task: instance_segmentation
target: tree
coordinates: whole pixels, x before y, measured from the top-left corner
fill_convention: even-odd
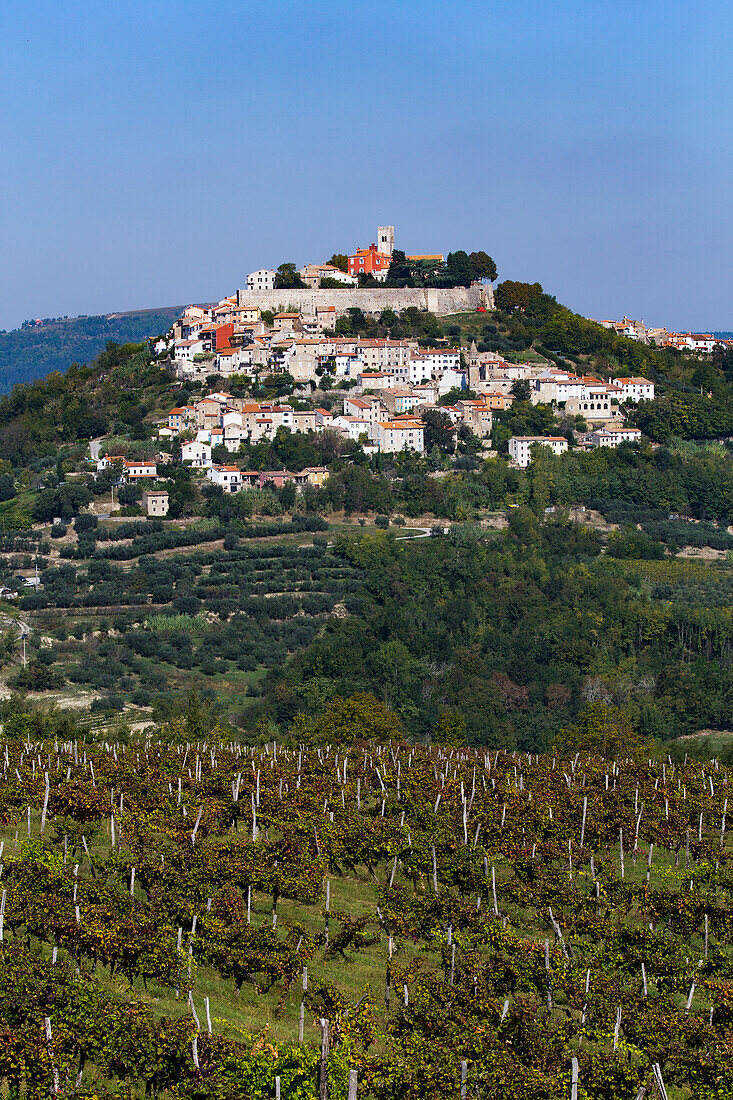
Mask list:
[[[12,499],[15,494],[15,488],[13,476],[9,474],[2,474],[0,477],[0,501],[6,501]]]
[[[118,495],[119,503],[124,506],[129,506],[138,504],[141,500],[142,496],[142,492],[139,486],[134,484],[120,486]],[[74,524],[78,529],[78,519]]]
[[[345,254],[335,254],[327,261],[328,265],[332,266],[348,274],[348,256]]]
[[[455,448],[455,434],[452,422],[448,414],[436,409],[427,409],[422,416],[425,449],[429,451],[436,445],[444,454],[452,453]]]
[[[445,709],[441,711],[432,731],[432,739],[434,743],[449,747],[456,748],[463,746],[466,740],[466,723],[464,718],[458,711]]]
[[[531,401],[532,387],[528,379],[516,379],[511,387],[511,394],[514,400],[521,401]]]
[[[565,754],[580,752],[584,754],[596,753],[608,759],[638,754],[646,751],[647,747],[643,739],[636,734],[628,714],[624,711],[601,700],[597,700],[588,704],[580,714],[576,723],[561,730],[554,741],[554,747]]]
[[[284,484],[280,490],[279,495],[282,506],[286,510],[292,509],[295,504],[297,495],[296,487],[292,481],[288,480]]]
[[[373,695],[368,693],[361,693],[345,698],[337,696],[333,698],[317,724],[331,743],[346,744],[358,739],[372,739],[380,741],[399,740],[402,736],[402,730],[398,719],[390,709]]]
[[[541,315],[555,300],[544,294],[541,284],[537,283],[531,284],[507,280],[497,286],[495,294],[495,302],[497,309],[509,313],[516,312],[527,313],[533,316]]]
[[[411,281],[411,277],[412,273],[410,265],[403,250],[395,249],[392,254],[390,265],[387,276],[387,281],[394,285],[408,285]]]
[[[473,269],[467,253],[462,250],[448,254],[445,267],[445,273],[451,286],[469,286],[473,280],[474,276]]]
[[[303,289],[305,286],[297,271],[295,263],[287,262],[282,264],[278,267],[275,279],[275,289]]]
[[[470,253],[469,260],[473,270],[474,279],[479,279],[486,278],[493,282],[497,277],[498,272],[494,260],[484,251],[479,251]]]

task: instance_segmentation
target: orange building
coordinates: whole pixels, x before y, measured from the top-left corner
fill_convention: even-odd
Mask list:
[[[370,274],[378,278],[385,279],[392,259],[389,255],[378,252],[376,245],[372,243],[368,249],[361,249],[348,257],[348,274],[356,277],[360,274]]]

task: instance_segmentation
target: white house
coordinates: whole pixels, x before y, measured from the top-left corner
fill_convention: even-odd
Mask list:
[[[194,467],[207,469],[211,467],[212,462],[211,457],[211,447],[209,443],[196,440],[195,441],[184,443],[181,448],[181,456],[182,462],[190,464]]]
[[[531,462],[531,447],[537,444],[550,447],[554,455],[562,454],[568,450],[568,441],[563,437],[540,437],[511,437],[508,444],[510,458],[521,468],[527,468]]]
[[[614,415],[611,408],[611,402],[613,398],[620,397],[620,393],[617,387],[609,385],[598,379],[586,376],[582,379],[584,384],[581,395],[577,401],[568,402],[568,411],[579,412],[586,420],[604,420],[609,419]]]
[[[654,383],[642,377],[621,377],[613,379],[614,384],[620,388],[622,392],[622,400],[637,402],[641,400],[654,400],[655,394],[655,388]]]
[[[276,272],[272,269],[262,269],[251,273],[247,277],[247,286],[249,290],[254,291],[265,290],[263,291],[273,290],[275,287]]]
[[[234,465],[217,465],[210,468],[207,472],[207,477],[212,483],[221,487],[226,492],[233,493],[238,491],[242,485],[242,475],[240,470]]]
[[[229,412],[224,414],[222,427],[223,437],[223,442],[227,449],[231,453],[236,453],[239,449],[243,437],[242,418],[241,414],[234,412]]]
[[[371,426],[369,421],[362,417],[357,416],[341,415],[333,419],[331,426],[336,430],[351,440],[358,441],[361,435],[366,435],[371,439]]]
[[[157,477],[157,467],[155,462],[139,459],[133,459],[131,460],[126,458],[122,460],[122,468],[123,476],[128,479],[137,479],[142,478]]]
[[[430,368],[423,377],[430,377],[441,370],[460,370],[460,350],[453,348],[439,348],[435,349],[423,349],[418,353],[413,353],[412,359],[426,360]]]
[[[613,448],[617,447],[624,442],[631,442],[635,443],[641,440],[641,431],[636,428],[612,428],[608,429],[600,429],[589,434],[588,439],[594,447],[609,447]]]
[[[198,339],[176,340],[174,347],[174,360],[181,362],[193,362],[195,355],[204,353],[204,342]]]
[[[464,389],[466,380],[466,372],[452,368],[447,368],[437,372],[433,376],[437,383],[439,396],[442,396],[454,389]]]

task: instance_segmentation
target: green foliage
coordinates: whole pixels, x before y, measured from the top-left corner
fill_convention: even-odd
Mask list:
[[[287,262],[279,265],[275,279],[275,289],[299,289],[305,286],[297,271],[296,264],[291,262]]]
[[[111,340],[120,345],[133,344],[167,330],[181,312],[180,306],[156,311],[141,311],[136,313],[48,320],[41,324],[0,333],[0,391],[7,393],[15,384],[31,382],[57,372],[64,372],[74,363],[90,363]],[[92,435],[102,433],[93,430]]]
[[[335,252],[327,262],[330,265],[337,268],[345,273],[348,273],[348,256],[345,254],[337,254]]]
[[[600,555],[604,544],[596,531],[558,519],[544,522],[543,510],[524,505],[510,510],[506,535],[488,534],[475,524],[455,525],[449,538],[397,543],[385,532],[338,538],[333,550],[365,572],[359,598],[347,603],[352,618],[334,622],[282,671],[266,680],[264,699],[268,713],[277,716],[282,699],[306,699],[305,686],[313,676],[332,694],[372,693],[393,709],[414,738],[434,729],[445,710],[462,716],[468,742],[541,751],[579,715],[589,697],[623,705],[638,733],[663,739],[702,728],[728,728],[733,693],[731,591],[730,567],[663,561],[663,548],[642,532],[629,533],[628,553],[643,544],[656,561]],[[692,569],[707,582],[691,594]],[[626,534],[612,535],[612,549],[620,549]]]
[[[602,700],[598,700],[589,704],[583,709],[575,723],[559,732],[553,744],[562,755],[572,755],[575,751],[585,755],[598,755],[610,760],[622,755],[643,756],[647,747],[635,733],[629,716],[618,708]]]

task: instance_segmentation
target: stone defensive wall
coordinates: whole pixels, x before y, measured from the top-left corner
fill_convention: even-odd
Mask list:
[[[322,308],[334,307],[340,314],[353,307],[359,307],[364,313],[378,315],[384,308],[391,308],[396,312],[412,307],[442,315],[475,310],[479,305],[489,309],[493,307],[493,287],[476,285],[467,288],[461,287],[450,289],[420,288],[362,288],[253,291],[245,288],[237,290],[237,305],[242,306],[258,306],[261,310],[284,311],[297,311],[304,315],[315,315],[317,307]]]

